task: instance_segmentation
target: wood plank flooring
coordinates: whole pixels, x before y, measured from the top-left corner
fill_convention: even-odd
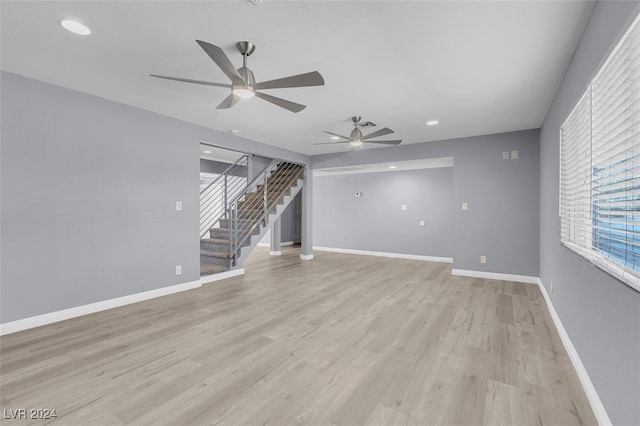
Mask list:
[[[56,409],[56,421],[2,420],[3,424],[134,425],[483,425],[596,425],[596,421],[536,285],[451,276],[449,264],[318,252],[314,261],[300,261],[296,248],[284,248],[282,257],[269,257],[267,249],[258,248],[245,264],[247,275],[209,284],[201,288],[1,337],[0,402],[3,411],[35,408]]]

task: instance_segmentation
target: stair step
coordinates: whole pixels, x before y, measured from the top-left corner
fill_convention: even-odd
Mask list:
[[[238,230],[245,230],[252,227],[256,222],[262,220],[262,215],[255,217],[252,212],[251,219],[238,219]],[[220,227],[226,229],[230,228],[231,223],[231,219],[221,219],[219,223]],[[246,212],[243,214],[239,211],[237,216],[249,215],[250,212]]]
[[[201,276],[210,275],[214,274],[228,271],[229,269],[226,265],[206,264],[201,264],[200,269],[200,274]]]
[[[229,250],[229,239],[223,239],[209,238],[207,239],[200,239],[200,249],[203,250],[217,252],[225,252]]]
[[[229,228],[214,228],[210,230],[213,237],[214,238],[223,238],[228,237],[229,233]],[[256,226],[256,227],[252,233],[254,235],[256,235],[260,233],[260,226]]]
[[[229,249],[229,240],[226,238],[209,238],[205,239],[200,239],[200,246],[201,250],[216,252],[222,252],[226,253]],[[242,246],[246,246],[250,243],[248,241]]]
[[[253,219],[256,220],[262,219],[262,215],[263,211],[261,205],[260,208],[252,209],[244,208],[248,204],[242,203],[238,203],[238,219],[247,220]],[[269,210],[270,214],[276,212],[276,204],[282,204],[282,200],[278,200],[273,202],[268,203],[272,206]]]
[[[207,265],[211,264],[227,266],[228,262],[228,252],[219,252],[203,250],[201,248],[200,255],[200,261],[201,265]]]

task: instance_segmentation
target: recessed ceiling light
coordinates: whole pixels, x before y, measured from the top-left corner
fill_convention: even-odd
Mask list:
[[[63,28],[75,34],[82,35],[90,35],[91,31],[88,27],[76,21],[72,20],[60,20],[59,23]]]
[[[392,165],[387,168],[391,169],[395,169],[398,167],[394,165]]]
[[[204,150],[203,153],[207,154],[211,154],[213,152],[209,150]]]
[[[437,120],[431,120],[426,122],[426,125],[430,126],[434,126],[439,124],[439,121]]]
[[[331,136],[330,139],[333,140],[338,140],[341,138],[338,136]]]

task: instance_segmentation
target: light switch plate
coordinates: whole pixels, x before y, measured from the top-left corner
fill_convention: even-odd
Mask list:
[[[425,222],[424,220],[420,220],[419,222],[419,226],[425,226]]]
[[[502,158],[505,159],[509,159],[509,153],[510,152],[507,151],[503,152],[503,154]]]
[[[182,267],[181,265],[177,265],[175,269],[176,273],[176,275],[181,275],[182,273]]]
[[[182,202],[180,201],[176,201],[176,211],[182,211]]]
[[[408,208],[406,204],[402,204],[400,207],[402,211],[406,211]]]
[[[462,202],[462,210],[466,210],[464,211],[468,210],[468,203],[464,202],[463,204]]]
[[[512,150],[511,153],[511,159],[517,159],[519,158],[519,154],[518,150]]]

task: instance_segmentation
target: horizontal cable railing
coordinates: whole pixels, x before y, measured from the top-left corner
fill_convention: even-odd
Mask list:
[[[229,258],[230,264],[234,264],[240,249],[260,225],[268,226],[268,216],[271,210],[277,205],[279,201],[297,180],[303,178],[303,168],[297,164],[274,160],[248,185],[247,192],[235,198],[229,204],[227,216],[230,219],[228,229],[230,244]]]
[[[248,183],[249,175],[248,171],[249,157],[246,154],[238,159],[235,163],[230,166],[219,176],[205,187],[200,193],[200,238],[203,238],[209,231],[224,215],[228,209],[229,201],[236,198],[246,190]]]

